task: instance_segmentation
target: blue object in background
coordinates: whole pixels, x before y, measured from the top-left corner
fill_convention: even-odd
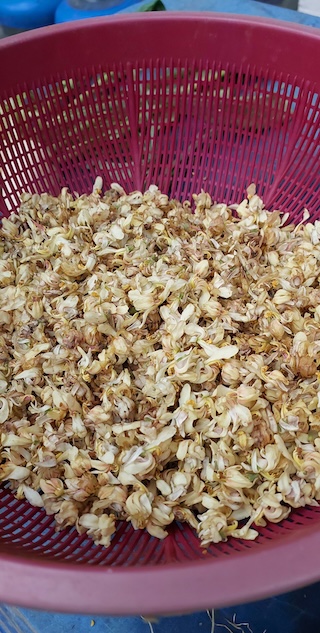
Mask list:
[[[77,8],[73,6],[66,0],[62,0],[58,6],[55,15],[55,23],[60,23],[89,18],[106,16],[107,15],[112,15],[125,10],[136,2],[136,0],[122,0],[115,5],[115,2],[110,2],[110,6],[103,9],[96,10],[94,9],[87,9]]]
[[[320,629],[320,582],[300,590],[254,603],[215,611],[215,633],[296,633],[318,633]],[[91,633],[150,633],[149,625],[140,618],[120,618],[54,614],[0,605],[0,633],[57,633],[61,632]],[[163,0],[167,10],[204,11],[214,11],[271,17],[312,26],[320,27],[320,18],[250,0]],[[152,626],[155,633],[211,633],[212,623],[206,611],[178,617],[162,618]],[[14,2],[14,0],[0,0],[0,23],[1,21],[1,8],[5,5],[48,5],[55,3],[42,0],[35,2]],[[117,11],[130,12],[137,11],[146,1],[127,0],[127,7],[118,5]],[[106,15],[105,11],[99,15]]]
[[[0,24],[5,27],[16,30],[27,30],[49,25],[54,23],[54,15],[56,8],[59,3],[59,0],[0,0]]]
[[[171,11],[209,11],[249,15],[280,19],[285,21],[294,22],[310,26],[320,27],[320,18],[288,9],[251,0],[163,0],[166,10]],[[109,8],[101,9],[97,11],[90,9],[85,10],[73,8],[68,0],[62,0],[57,9],[55,19],[56,23],[93,17],[100,17],[120,13],[131,13],[139,11],[142,6],[146,4],[146,0],[123,0]],[[280,0],[275,0],[279,3]]]
[[[289,9],[271,5],[255,0],[163,0],[165,6],[168,11],[211,11],[216,12],[257,16],[268,18],[274,18],[320,28],[320,18],[318,17],[306,14]],[[136,12],[147,0],[136,1],[131,7],[120,11],[123,13]]]

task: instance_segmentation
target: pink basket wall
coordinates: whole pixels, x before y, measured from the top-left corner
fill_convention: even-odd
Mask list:
[[[287,211],[296,222],[306,206],[314,219],[320,216],[319,124],[320,104],[320,77],[314,60],[320,59],[320,34],[315,30],[267,21],[230,16],[160,14],[85,22],[49,28],[0,42],[0,163],[1,211],[5,215],[19,206],[19,191],[58,193],[64,185],[80,193],[90,191],[96,175],[103,175],[105,189],[113,182],[120,182],[126,190],[143,189],[153,182],[169,195],[183,199],[203,188],[220,201],[233,202],[243,199],[247,185],[255,181],[267,207]],[[121,523],[109,549],[93,546],[92,541],[70,529],[56,533],[52,517],[14,498],[6,487],[0,488],[0,600],[38,607],[92,613],[120,613],[173,612],[233,604],[289,589],[320,578],[320,509],[298,509],[279,525],[268,524],[255,542],[233,540],[211,547],[204,553],[191,529],[179,524],[172,526],[169,537],[162,542]]]

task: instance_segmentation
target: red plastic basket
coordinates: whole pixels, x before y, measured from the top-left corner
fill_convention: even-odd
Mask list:
[[[103,175],[105,187],[117,180],[128,190],[147,187],[152,182],[172,196],[183,198],[204,188],[220,201],[233,202],[242,199],[247,185],[254,181],[268,208],[280,208],[297,221],[306,206],[314,219],[320,215],[319,127],[320,113],[320,76],[317,61],[320,57],[320,32],[279,22],[231,16],[157,14],[86,22],[49,28],[0,42],[1,205],[4,214],[18,206],[18,191],[58,193],[63,185],[81,193],[91,190],[96,175]],[[52,518],[12,496],[8,489],[0,488],[0,601],[56,610],[124,614],[177,612],[233,604],[287,590],[320,579],[320,512],[318,508],[295,510],[281,525],[268,524],[255,542],[231,540],[202,551],[195,535],[186,525],[174,525],[167,540],[159,542],[143,531],[134,531],[127,523],[121,523],[109,549],[94,546],[91,540],[71,530],[57,533]]]

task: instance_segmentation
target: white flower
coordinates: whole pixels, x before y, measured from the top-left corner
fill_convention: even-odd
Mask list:
[[[208,357],[207,364],[210,364],[220,360],[227,359],[231,358],[237,354],[239,350],[236,345],[227,345],[219,347],[215,345],[209,344],[204,341],[199,340],[199,345],[204,349],[205,353]]]

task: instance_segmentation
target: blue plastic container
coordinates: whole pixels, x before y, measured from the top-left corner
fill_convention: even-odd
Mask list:
[[[9,35],[49,25],[54,23],[54,18],[55,12],[60,0],[0,0],[0,23],[3,29],[5,35]]]

